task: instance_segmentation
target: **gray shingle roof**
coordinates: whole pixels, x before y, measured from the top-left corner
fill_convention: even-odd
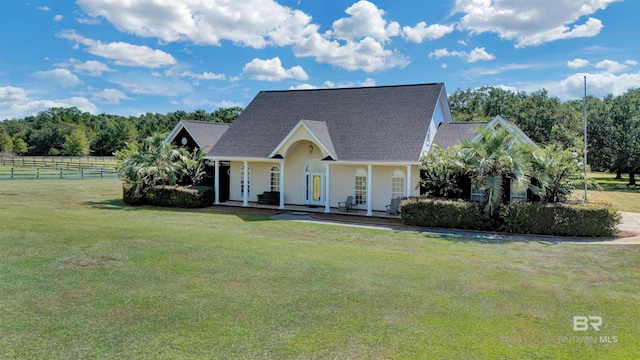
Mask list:
[[[429,123],[444,85],[440,83],[432,84],[333,89],[275,91],[264,91],[259,93],[207,155],[214,157],[235,157],[266,158],[301,119],[325,123],[327,135],[340,161],[415,161],[419,159]],[[320,126],[313,125],[315,135],[323,137],[322,142],[327,141]]]
[[[216,144],[226,131],[230,128],[230,124],[224,123],[205,122],[189,120],[181,120],[185,128],[202,148],[205,154]]]
[[[437,130],[433,140],[433,145],[437,145],[443,149],[453,146],[465,140],[470,140],[478,133],[478,129],[486,126],[489,122],[453,122],[449,123],[442,123]]]
[[[332,155],[337,157],[339,155],[336,152],[328,130],[326,122],[321,121],[301,120],[309,129],[327,149]]]

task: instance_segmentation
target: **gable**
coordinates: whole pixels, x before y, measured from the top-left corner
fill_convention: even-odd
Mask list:
[[[174,144],[178,146],[182,146],[182,138],[187,138],[187,143],[185,146],[191,149],[195,148],[199,148],[206,153],[211,149],[229,128],[231,124],[184,120],[180,120],[164,141]]]
[[[301,120],[272,152],[269,156],[270,158],[279,157],[286,157],[299,141],[313,143],[320,147],[323,157],[328,157],[335,160],[337,157],[325,122],[305,120]]]

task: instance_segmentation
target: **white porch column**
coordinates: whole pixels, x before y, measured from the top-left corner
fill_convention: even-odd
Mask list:
[[[407,174],[406,181],[407,179],[406,188],[406,196],[409,197],[412,195],[412,178],[411,169],[412,169],[411,165],[407,165]]]
[[[214,163],[214,205],[218,205],[220,204],[219,199],[220,198],[219,194],[220,188],[219,183],[220,179],[220,170],[219,172],[220,161],[216,159]]]
[[[325,193],[326,191],[325,200],[325,207],[324,212],[329,214],[330,210],[330,167],[328,162],[326,165],[325,187]]]
[[[372,165],[368,163],[367,168],[367,180],[366,193],[367,201],[366,199],[367,207],[367,211],[366,216],[372,216],[372,188],[371,190],[372,182]]]
[[[279,205],[279,209],[285,209],[284,192],[284,180],[285,178],[284,173],[285,169],[284,168],[285,161],[283,158],[280,163],[280,190],[279,188],[280,194]]]
[[[244,183],[243,190],[243,202],[242,206],[247,208],[248,204],[248,195],[249,191],[248,184],[248,162],[244,160],[243,164],[244,168],[243,177],[243,185]]]

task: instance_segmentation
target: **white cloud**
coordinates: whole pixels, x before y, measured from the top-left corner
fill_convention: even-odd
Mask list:
[[[108,77],[109,81],[120,86],[130,93],[137,94],[151,95],[178,96],[186,94],[193,93],[193,89],[190,84],[184,81],[162,76],[154,76],[148,73],[134,72],[118,73]]]
[[[307,83],[303,83],[296,86],[291,86],[290,85],[289,90],[304,90],[317,89],[317,87],[313,85]]]
[[[539,85],[545,88],[555,95],[563,99],[572,99],[581,98],[584,93],[584,76],[587,76],[587,94],[591,96],[602,97],[612,94],[614,96],[618,96],[624,93],[631,88],[636,88],[640,87],[640,73],[627,73],[618,75],[610,73],[577,73],[559,81]]]
[[[403,27],[403,36],[409,41],[417,43],[422,43],[425,39],[432,40],[441,38],[450,33],[454,30],[454,25],[446,25],[434,24],[427,26],[426,22],[420,22],[414,28],[407,26]]]
[[[239,107],[243,107],[244,105],[243,103],[239,102],[235,102],[227,100],[223,100],[218,102],[213,102],[213,105],[217,108],[222,108]]]
[[[463,46],[467,46],[467,44],[465,40],[458,40],[457,43]]]
[[[638,62],[634,60],[627,60],[626,59],[625,64],[632,66],[634,66],[638,64]]]
[[[599,69],[604,69],[605,72],[612,73],[616,73],[624,70],[629,66],[610,60],[604,60],[599,62],[594,66]]]
[[[226,76],[223,74],[217,74],[210,72],[204,72],[201,74],[191,73],[190,71],[186,71],[182,73],[181,74],[182,77],[187,77],[198,80],[225,80]]]
[[[443,63],[442,65],[441,63],[441,68],[445,69],[449,66],[445,63]]]
[[[45,71],[39,71],[32,74],[32,76],[43,81],[52,82],[62,87],[73,87],[78,85],[82,83],[80,79],[70,71],[67,69],[58,68],[53,70]]]
[[[0,104],[19,102],[26,101],[27,99],[26,93],[23,88],[16,87],[10,86],[0,87]]]
[[[589,61],[584,59],[578,58],[575,59],[567,62],[567,67],[571,68],[572,69],[577,69],[589,65]]]
[[[577,23],[580,19],[607,7],[611,3],[622,0],[544,0],[530,1],[508,0],[497,1],[485,0],[456,0],[455,12],[464,13],[457,27],[461,30],[468,30],[474,33],[492,32],[498,34],[501,39],[515,40],[515,47],[536,46],[548,42],[563,39],[585,37],[592,37],[598,34],[603,27],[602,21],[590,16],[585,23]]]
[[[467,56],[467,61],[468,63],[472,63],[478,61],[487,61],[494,60],[495,56],[492,54],[487,53],[484,47],[478,48],[476,47],[470,52],[468,58]]]
[[[160,50],[155,50],[145,46],[140,46],[122,42],[102,43],[101,41],[89,39],[77,34],[72,30],[68,30],[57,34],[58,37],[74,41],[87,47],[86,51],[94,55],[113,60],[116,65],[145,67],[148,68],[157,68],[175,64],[177,61],[173,56]]]
[[[489,67],[475,67],[464,72],[463,73],[464,76],[473,78],[481,76],[493,75],[509,71],[534,70],[539,70],[548,68],[553,66],[553,65],[542,63],[537,63],[523,64],[511,63],[511,64]]]
[[[50,11],[51,9],[47,6],[41,6],[36,8],[38,9],[36,10],[45,11]]]
[[[359,87],[372,87],[376,86],[376,80],[371,78],[367,78],[363,81],[351,82],[353,81],[346,82],[336,83],[332,81],[328,80],[323,83],[322,86],[316,86],[311,84],[305,83],[296,86],[292,86],[288,89],[293,90],[304,90],[308,89],[329,88],[336,88]]]
[[[57,14],[59,15],[55,15],[53,19],[56,23],[57,22],[61,21],[64,17],[63,15]]]
[[[125,93],[116,89],[111,88],[107,89],[104,89],[100,91],[93,92],[91,100],[103,103],[112,104],[119,104],[121,100],[131,100]]]
[[[294,52],[296,56],[303,57],[313,56],[317,62],[326,63],[343,68],[347,70],[362,70],[366,72],[372,72],[386,69],[406,66],[410,62],[403,55],[395,51],[385,49],[383,44],[370,37],[366,37],[359,41],[348,41],[343,46],[337,40],[331,40],[326,37],[316,33],[298,42],[294,47]]]
[[[172,1],[141,0],[133,2],[126,0],[79,0],[78,4],[90,17],[106,19],[122,31],[145,37],[156,37],[163,42],[189,41],[199,45],[221,45],[221,41],[230,41],[239,45],[260,48],[268,46],[292,46],[296,57],[314,57],[316,61],[351,70],[377,71],[406,65],[410,62],[396,51],[384,48],[389,39],[400,34],[400,25],[396,22],[389,22],[383,18],[384,12],[369,1],[356,2],[345,11],[350,17],[338,19],[333,24],[333,28],[321,34],[319,25],[311,23],[312,17],[302,12],[279,4],[273,0],[246,0],[242,1],[210,0]]]
[[[280,81],[284,79],[291,78],[298,80],[306,80],[309,78],[307,74],[301,66],[295,66],[289,69],[284,68],[279,57],[277,57],[266,60],[255,58],[244,66],[243,71],[243,75],[255,80],[264,81]]]
[[[24,99],[8,104],[10,106],[0,106],[0,119],[16,119],[37,115],[39,112],[47,110],[53,107],[75,107],[84,112],[95,114],[99,113],[99,109],[89,100],[83,97],[70,97],[72,98],[51,100],[47,99]]]
[[[76,21],[81,24],[90,25],[97,25],[101,23],[100,19],[94,18],[75,18]]]
[[[480,61],[487,61],[494,60],[495,56],[487,52],[484,47],[480,48],[476,47],[469,53],[462,51],[448,51],[448,48],[437,49],[429,53],[429,57],[438,59],[444,57],[458,57],[464,60],[469,63]]]
[[[340,18],[333,23],[333,34],[336,39],[343,40],[351,40],[369,37],[381,42],[389,41],[391,37],[396,36],[400,34],[400,25],[396,22],[387,23],[383,18],[385,12],[369,1],[362,0],[355,3],[344,11],[352,17]]]
[[[201,45],[219,45],[223,39],[245,46],[260,48],[270,45],[282,46],[292,44],[298,38],[314,30],[310,25],[311,17],[298,10],[293,10],[279,4],[273,0],[254,0],[236,1],[214,0],[168,1],[142,0],[132,2],[128,0],[79,0],[78,5],[91,17],[103,17],[122,31],[145,37],[156,37],[165,42],[189,41]]]
[[[103,72],[110,72],[115,71],[100,61],[90,60],[83,62],[74,58],[70,58],[68,62],[53,64],[56,66],[65,67],[71,67],[77,72],[90,76],[101,76]]]

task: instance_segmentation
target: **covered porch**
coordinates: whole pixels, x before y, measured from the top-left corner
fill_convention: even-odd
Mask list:
[[[260,204],[253,202],[249,202],[248,207],[283,211],[306,213],[316,214],[317,213],[342,215],[346,216],[361,217],[369,216],[366,209],[362,209],[347,211],[349,212],[341,211],[335,207],[330,207],[328,212],[325,211],[325,206],[295,205],[285,205],[284,210],[277,205],[270,205]],[[400,215],[391,215],[384,211],[377,211],[373,210],[370,217],[384,218],[389,219],[401,219]],[[227,201],[214,206],[241,207],[245,207],[242,201]]]

